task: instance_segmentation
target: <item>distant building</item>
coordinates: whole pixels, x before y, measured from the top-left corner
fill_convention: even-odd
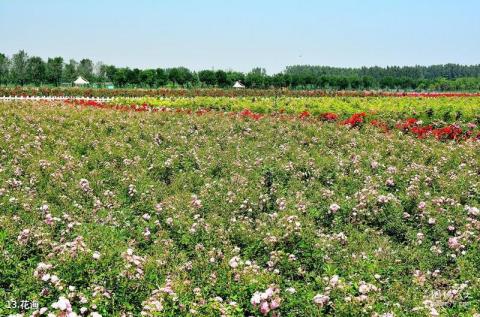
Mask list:
[[[89,82],[87,80],[80,76],[78,76],[78,78],[74,81],[74,85],[77,86],[84,86],[89,84]]]
[[[236,81],[234,85],[233,84],[233,88],[240,89],[246,88],[245,87],[240,81]]]

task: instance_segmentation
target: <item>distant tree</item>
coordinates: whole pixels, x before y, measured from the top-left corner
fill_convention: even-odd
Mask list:
[[[126,76],[127,82],[130,85],[132,85],[136,87],[140,85],[140,74],[141,72],[139,68],[131,69],[127,68]]]
[[[221,70],[217,70],[215,73],[215,74],[217,85],[223,88],[229,86],[227,75],[227,74],[225,71]]]
[[[22,50],[20,50],[20,51],[12,56],[11,67],[10,71],[11,77],[13,83],[18,84],[22,86],[25,85],[28,79],[27,74],[27,70],[28,56],[26,52]]]
[[[116,67],[112,65],[109,65],[105,67],[105,72],[106,78],[112,82],[115,82],[116,72],[117,74],[117,69]]]
[[[129,73],[129,69],[127,68],[118,68],[115,72],[113,79],[113,81],[116,86],[123,87],[128,83],[127,76],[128,71]]]
[[[88,80],[88,81],[92,81],[94,79],[93,72],[93,67],[94,69],[93,62],[89,59],[82,59],[78,65],[77,71],[79,75]]]
[[[362,87],[367,90],[373,88],[374,86],[375,81],[373,77],[367,76],[363,76],[362,79]]]
[[[57,87],[61,82],[62,75],[63,69],[63,58],[61,57],[57,57],[53,58],[48,58],[46,65],[46,78],[48,83],[53,84]]]
[[[155,87],[156,83],[156,71],[153,69],[145,69],[147,70],[142,70],[140,74],[140,82],[142,86],[151,87],[149,88]]]
[[[9,61],[8,57],[4,54],[0,53],[0,84],[6,84],[8,83],[9,71]]]
[[[257,67],[257,68],[252,69],[252,71],[247,74],[245,80],[245,82],[248,87],[257,88],[263,88],[265,83],[266,73],[265,69]]]
[[[217,81],[215,72],[211,70],[203,70],[198,72],[198,77],[200,82],[208,86],[212,86],[216,85]]]
[[[156,81],[156,85],[161,87],[166,85],[168,81],[168,76],[167,72],[163,69],[160,68],[156,69],[156,73],[155,77]]]
[[[75,60],[71,59],[70,59],[69,63],[65,65],[63,72],[62,79],[63,81],[71,83],[75,80],[78,75],[77,69],[78,65],[78,64]]]
[[[227,83],[230,88],[236,81],[241,81],[239,82],[245,83],[245,74],[240,72],[232,71],[228,71],[227,74]]]
[[[104,62],[98,61],[94,66],[93,75],[94,73],[95,81],[99,83],[104,83],[107,79],[106,72],[106,68],[107,66],[102,63]]]
[[[178,67],[176,68],[172,68],[168,70],[168,76],[170,81],[176,84],[183,85],[184,85],[190,82],[191,84],[194,80],[194,77],[192,72],[188,69],[184,67]]]
[[[46,82],[46,66],[44,61],[39,57],[32,57],[28,59],[26,69],[28,82],[35,84],[37,86],[41,85],[42,83]]]

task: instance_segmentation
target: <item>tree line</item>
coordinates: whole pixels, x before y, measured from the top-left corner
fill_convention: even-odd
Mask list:
[[[282,72],[268,76],[264,68],[255,68],[246,73],[234,71],[214,70],[203,70],[196,72],[184,67],[143,69],[106,65],[100,62],[96,63],[87,58],[77,61],[71,59],[67,62],[61,57],[53,57],[46,60],[36,56],[29,56],[25,51],[21,50],[10,57],[0,52],[0,85],[32,85],[36,86],[47,85],[57,86],[64,85],[70,85],[80,75],[92,83],[104,83],[111,82],[118,87],[138,87],[147,88],[170,87],[214,87],[227,88],[232,86],[236,81],[240,81],[248,88],[330,89],[336,90],[387,89],[457,91],[480,90],[480,65],[464,65],[452,64],[425,66],[407,66],[347,68],[301,65],[289,66]]]

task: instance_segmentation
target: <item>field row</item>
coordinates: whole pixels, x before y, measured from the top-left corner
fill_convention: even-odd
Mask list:
[[[0,87],[0,96],[64,96],[87,97],[141,97],[145,96],[156,97],[242,97],[273,97],[277,96],[304,97],[405,97],[428,98],[461,97],[480,97],[480,93],[446,92],[414,92],[382,91],[314,90],[267,89],[225,89],[213,88],[191,89],[176,89],[166,88],[150,89],[128,88],[111,89],[97,88],[61,87],[19,87]]]
[[[371,98],[349,97],[295,98],[288,97],[270,98],[245,98],[209,97],[183,98],[152,98],[146,97],[133,99],[123,98],[116,98],[112,103],[123,105],[144,105],[157,107],[191,109],[193,110],[206,109],[225,111],[240,111],[247,109],[257,113],[281,113],[298,114],[306,111],[313,115],[318,115],[331,112],[344,116],[362,112],[368,113],[379,118],[383,117],[387,118],[400,119],[408,117],[414,117],[429,122],[433,120],[438,120],[450,123],[457,121],[471,121],[480,123],[480,99],[473,97],[432,99],[428,98]]]
[[[393,104],[384,101],[381,109],[373,102],[361,105],[345,99],[341,102],[333,98],[332,101],[337,103],[335,107],[326,107],[325,99],[320,99],[323,104],[311,104],[298,108],[291,107],[286,110],[278,104],[274,108],[264,102],[271,99],[257,100],[246,100],[210,98],[204,100],[179,98],[171,99],[146,99],[141,100],[117,99],[113,102],[103,103],[91,100],[39,101],[30,102],[35,105],[65,105],[122,111],[145,112],[161,112],[202,116],[208,114],[216,116],[232,116],[238,118],[254,120],[265,120],[272,119],[286,121],[293,121],[297,120],[313,122],[328,122],[352,128],[360,129],[366,126],[374,126],[384,133],[392,133],[396,131],[413,135],[420,139],[431,137],[441,141],[453,140],[458,141],[475,141],[480,140],[480,131],[477,124],[479,118],[474,111],[465,113],[461,112],[468,104],[455,104],[456,111],[452,113],[452,106],[439,104],[435,110],[427,104]],[[339,112],[320,112],[323,106],[323,110],[334,109]],[[352,103],[357,105],[349,108],[345,103]],[[303,109],[313,109],[313,113],[306,110],[298,112]],[[296,105],[299,106],[299,99],[295,98]],[[135,102],[142,102],[142,104],[131,104]],[[443,120],[435,119],[440,116]],[[367,110],[362,112],[352,112],[356,111]],[[465,121],[469,116],[471,120]],[[22,103],[17,103],[20,108]],[[288,104],[289,100],[282,104]]]

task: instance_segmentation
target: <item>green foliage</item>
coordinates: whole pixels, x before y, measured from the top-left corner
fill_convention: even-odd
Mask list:
[[[304,65],[288,66],[284,71],[269,76],[264,69],[259,67],[253,69],[247,73],[219,70],[202,70],[197,73],[184,67],[177,67],[166,69],[132,69],[128,67],[119,68],[113,65],[104,65],[100,63],[95,66],[90,59],[83,59],[78,62],[72,60],[67,64],[63,64],[63,58],[48,58],[45,72],[39,72],[38,67],[26,71],[28,56],[23,50],[12,56],[11,61],[4,54],[0,54],[0,84],[15,84],[20,85],[46,83],[58,86],[60,82],[59,75],[61,67],[63,74],[62,78],[63,82],[71,83],[79,74],[91,82],[103,83],[107,81],[113,82],[117,87],[139,87],[148,88],[169,87],[182,88],[201,87],[212,87],[231,88],[235,81],[240,81],[245,84],[247,88],[264,89],[272,87],[276,88],[338,90],[369,90],[373,89],[415,91],[480,91],[480,65],[472,65],[468,66],[453,64],[426,66],[403,67],[391,66],[383,68],[379,67],[343,68]],[[36,74],[27,74],[37,69]]]
[[[273,116],[257,121],[212,111],[202,115],[179,112],[129,112],[76,107],[60,103],[26,102],[6,102],[0,103],[0,292],[0,316],[23,312],[6,306],[6,299],[37,301],[51,313],[61,314],[52,304],[64,297],[77,315],[84,306],[87,313],[97,312],[105,316],[139,315],[156,316],[263,316],[258,306],[250,303],[260,291],[270,304],[277,299],[279,305],[266,315],[299,316],[381,316],[390,312],[396,316],[428,316],[435,313],[447,316],[471,316],[480,312],[479,233],[479,184],[480,156],[477,142],[440,142],[429,139],[420,140],[400,133],[387,134],[366,126],[352,129],[333,123]],[[442,99],[346,98],[257,100],[242,98],[230,103],[221,98],[184,98],[176,99],[145,99],[160,106],[169,101],[172,107],[206,107],[235,110],[246,106],[277,110],[283,107],[295,113],[301,109],[347,113],[361,109],[376,109],[376,116],[396,120],[395,113],[433,109],[432,120],[442,116],[447,106],[462,112],[462,121],[478,112],[473,99]]]

